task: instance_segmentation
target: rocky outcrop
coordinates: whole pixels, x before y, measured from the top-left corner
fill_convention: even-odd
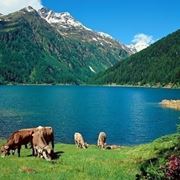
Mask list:
[[[165,100],[167,99],[163,100],[159,103],[164,107],[171,108],[178,110],[180,110],[180,100]]]

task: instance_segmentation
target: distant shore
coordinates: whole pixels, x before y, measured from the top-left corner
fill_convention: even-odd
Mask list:
[[[82,86],[97,87],[95,86],[100,87],[122,87],[137,88],[155,88],[170,89],[180,89],[180,86],[172,86],[168,85],[164,86],[156,85],[149,86],[151,85],[131,85],[127,84],[123,85],[117,84],[104,84],[100,85],[96,84],[48,84],[45,83],[41,84],[4,84],[0,85],[1,86]]]
[[[156,88],[171,89],[180,89],[180,86],[175,87],[167,86],[157,86],[159,85],[155,86],[157,85],[152,86],[146,85],[124,85],[112,84],[108,84],[106,85],[102,85],[100,86],[111,87],[130,87],[134,88],[132,87],[141,88]]]

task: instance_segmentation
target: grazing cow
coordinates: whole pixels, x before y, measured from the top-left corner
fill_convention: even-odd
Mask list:
[[[40,126],[35,129],[41,129],[43,131],[43,135],[45,140],[48,145],[49,145],[50,141],[51,143],[53,151],[54,149],[54,135],[53,128],[51,127],[44,127]]]
[[[84,140],[81,134],[79,133],[75,133],[74,136],[74,140],[77,147],[77,148],[81,148],[85,149],[89,146],[88,145],[85,141],[84,143]]]
[[[34,133],[40,129],[43,131],[44,137],[46,141],[46,142],[49,146],[49,143],[51,143],[53,150],[54,148],[54,135],[53,128],[51,127],[44,127],[40,126],[36,128],[34,128],[22,129],[22,131],[25,130],[32,130],[33,132]]]
[[[2,156],[10,155],[10,152],[11,150],[13,155],[16,149],[18,149],[18,156],[20,156],[20,153],[21,145],[25,145],[26,148],[27,146],[27,144],[31,143],[32,153],[34,156],[34,150],[32,144],[32,134],[39,130],[40,129],[44,131],[44,137],[46,141],[47,145],[48,144],[51,142],[52,147],[54,150],[54,136],[53,129],[50,127],[44,127],[40,126],[36,128],[34,128],[22,129],[15,132],[8,138],[7,142],[3,147],[2,145],[1,150]]]
[[[22,131],[17,131],[12,134],[8,139],[6,144],[5,145],[1,147],[1,152],[3,157],[7,155],[10,155],[10,151],[13,150],[14,152],[17,148],[18,152],[18,157],[20,157],[20,152],[22,144],[23,145],[27,145],[25,144],[31,143],[32,146],[32,137],[33,131],[31,130],[20,130]],[[31,153],[34,154],[34,151]]]
[[[104,132],[100,132],[98,137],[97,146],[100,148],[105,148],[106,144],[106,133]]]
[[[104,148],[110,150],[121,148],[120,147],[122,146],[114,145],[108,145]]]
[[[45,133],[43,128],[37,128],[37,129],[32,136],[33,136],[32,143],[33,143],[33,147],[35,152],[35,156],[36,155],[39,157],[44,158],[49,161],[50,160],[52,159],[54,152],[53,154],[53,149],[48,145],[45,138],[46,134],[46,131]]]

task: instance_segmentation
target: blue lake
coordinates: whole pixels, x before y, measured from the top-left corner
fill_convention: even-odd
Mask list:
[[[180,90],[164,89],[140,88],[110,87],[99,87],[77,86],[0,86],[0,137],[4,137],[6,138],[14,131],[22,128],[35,127],[40,125],[45,126],[52,126],[55,131],[55,138],[56,142],[69,143],[73,143],[73,134],[76,132],[81,132],[88,143],[96,143],[98,133],[101,131],[105,131],[107,135],[107,144],[117,144],[128,145],[139,144],[151,141],[160,136],[176,132],[176,124],[180,123],[180,111],[163,108],[158,104],[162,99],[180,99]]]

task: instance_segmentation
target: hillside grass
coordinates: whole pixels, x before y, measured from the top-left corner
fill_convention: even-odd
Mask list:
[[[91,145],[88,149],[77,149],[75,145],[63,144],[55,144],[55,151],[60,153],[60,157],[56,160],[49,162],[42,159],[30,156],[32,150],[22,148],[20,158],[17,157],[17,153],[15,156],[10,155],[10,156],[4,158],[0,158],[0,180],[9,179],[15,180],[17,179],[36,180],[44,179],[48,180],[65,179],[101,179],[99,180],[108,179],[124,179],[126,180],[131,179],[135,179],[136,174],[139,173],[139,168],[142,163],[147,160],[158,157],[159,152],[165,151],[177,145],[179,140],[180,134],[172,134],[174,135],[165,136],[152,142],[152,143],[130,147],[121,147],[120,149],[112,150],[102,150],[98,149],[95,145]],[[0,146],[6,141],[4,140],[0,140]]]

